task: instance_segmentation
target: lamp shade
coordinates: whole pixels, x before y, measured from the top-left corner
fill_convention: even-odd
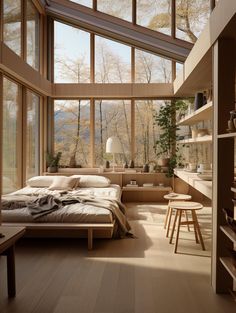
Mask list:
[[[123,152],[122,148],[121,143],[118,137],[112,136],[107,139],[106,146],[106,152],[109,153],[121,153]]]

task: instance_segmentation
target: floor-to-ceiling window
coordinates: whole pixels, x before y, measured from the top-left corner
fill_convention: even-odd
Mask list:
[[[32,2],[33,1],[27,0],[26,5],[26,12],[27,38],[27,63],[37,70],[39,69],[39,53],[40,55],[39,46],[39,37],[40,25],[39,20],[40,22],[40,17],[38,12]]]
[[[21,0],[4,0],[3,3],[3,37],[4,43],[16,53],[16,54],[21,55],[22,49],[21,45],[22,39],[21,34],[22,36],[22,11]]]
[[[39,119],[40,115],[40,97],[31,91],[27,90],[27,99],[26,103],[27,103],[26,115],[27,119],[26,136],[26,179],[39,174],[39,161],[40,155],[39,151],[40,137],[39,127],[40,123]]]
[[[3,123],[2,127],[3,135],[3,154],[2,158],[3,176],[2,183],[3,193],[11,192],[21,187],[21,177],[20,173],[21,169],[21,135],[21,110],[22,106],[21,99],[21,89],[19,85],[12,81],[4,77],[3,80]]]

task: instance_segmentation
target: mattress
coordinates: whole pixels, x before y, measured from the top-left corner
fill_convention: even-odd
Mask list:
[[[51,213],[34,220],[26,207],[18,209],[10,210],[2,210],[2,222],[17,223],[32,223],[36,222],[47,223],[113,223],[113,218],[112,214],[108,209],[96,207],[91,205],[80,203],[73,204],[67,205],[60,209]],[[120,201],[121,197],[121,190],[120,186],[116,185],[112,185],[105,188],[82,188],[76,189],[70,192],[71,194],[76,195],[86,195],[98,198],[106,198],[118,200]],[[10,194],[11,195],[23,194],[26,195],[44,195],[49,194],[56,195],[59,191],[51,191],[46,188],[40,188],[26,187],[21,189]]]

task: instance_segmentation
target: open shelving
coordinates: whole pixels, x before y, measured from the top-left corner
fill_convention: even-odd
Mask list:
[[[212,101],[203,106],[197,110],[188,115],[183,118],[178,122],[177,121],[177,125],[181,126],[184,125],[192,125],[205,120],[211,120],[212,118],[212,109],[213,105]]]
[[[212,142],[212,135],[207,135],[203,136],[194,138],[191,138],[180,140],[177,141],[178,144],[188,144],[199,143],[203,143]]]
[[[236,267],[234,266],[233,259],[229,257],[221,257],[220,260],[223,265],[228,272],[235,281],[236,279]]]
[[[234,243],[236,244],[236,233],[228,226],[220,226],[221,231]]]

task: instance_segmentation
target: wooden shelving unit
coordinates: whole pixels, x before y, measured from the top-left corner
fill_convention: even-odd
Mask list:
[[[205,136],[193,138],[186,139],[180,140],[177,141],[177,144],[186,144],[203,143],[208,143],[212,142],[212,135],[205,135]]]
[[[177,125],[181,126],[184,125],[192,125],[205,120],[211,120],[212,118],[212,109],[213,105],[212,101],[211,101],[192,113],[187,116],[186,116],[177,123]]]
[[[228,272],[232,277],[235,281],[236,279],[236,269],[233,262],[233,259],[229,257],[221,257],[220,260],[223,265]]]
[[[228,226],[220,226],[221,231],[235,244],[236,244],[236,233]]]
[[[219,134],[217,137],[220,139],[221,138],[229,138],[236,137],[236,132],[232,132],[232,133],[223,134]]]

